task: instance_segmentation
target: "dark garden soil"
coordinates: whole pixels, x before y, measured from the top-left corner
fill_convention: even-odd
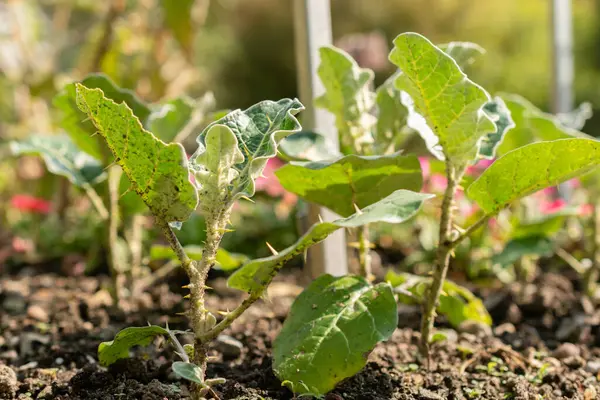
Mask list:
[[[481,293],[495,321],[493,331],[475,324],[461,327],[461,332],[447,331],[447,340],[434,345],[429,373],[417,360],[419,309],[404,307],[400,311],[400,327],[391,340],[376,347],[364,371],[343,382],[326,400],[441,399],[600,399],[600,311],[580,299],[571,281],[559,275],[547,274],[525,290],[515,287]],[[0,284],[0,398],[33,399],[186,399],[187,387],[170,372],[170,362],[176,359],[166,343],[135,350],[136,358],[119,361],[107,370],[97,365],[96,348],[101,341],[111,340],[117,331],[128,326],[169,323],[172,328],[186,329],[186,319],[176,314],[184,311],[183,289],[163,283],[134,301],[121,304],[126,311],[115,311],[110,305],[110,296],[100,289],[101,280],[89,277],[64,277],[48,274],[29,276],[4,277]],[[227,378],[227,382],[216,388],[221,399],[293,399],[292,394],[280,384],[271,371],[270,349],[294,297],[300,289],[292,275],[281,277],[270,289],[270,301],[257,303],[214,346],[208,375]],[[210,309],[232,309],[237,303],[238,294],[227,289],[223,277],[210,282],[220,297],[212,294],[208,300]]]

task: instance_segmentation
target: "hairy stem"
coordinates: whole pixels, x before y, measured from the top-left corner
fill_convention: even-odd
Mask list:
[[[92,204],[102,219],[105,220],[109,219],[109,213],[104,203],[96,191],[92,187],[91,185],[87,184],[83,186],[83,187],[86,194],[90,200]]]
[[[441,213],[439,235],[439,242],[436,255],[436,263],[431,286],[430,286],[424,308],[421,325],[421,334],[420,351],[422,356],[427,359],[427,363],[429,366],[429,342],[430,334],[433,328],[435,317],[435,312],[448,269],[453,246],[451,238],[453,218],[453,206],[455,193],[462,174],[462,170],[458,174],[456,169],[448,160],[446,163],[446,171],[448,184],[445,191],[441,208]]]
[[[600,200],[595,205],[593,215],[593,252],[592,263],[584,275],[583,280],[585,293],[590,297],[594,296],[600,272]]]
[[[121,297],[122,287],[120,280],[120,271],[123,271],[123,266],[118,254],[118,232],[120,215],[118,202],[119,200],[119,184],[122,172],[119,166],[115,165],[109,167],[108,174],[109,200],[109,204],[110,212],[109,216],[108,237],[109,258],[110,272],[113,284],[113,300],[117,305]]]
[[[136,214],[132,216],[129,226],[126,230],[125,234],[131,255],[131,264],[128,270],[127,283],[128,287],[133,291],[135,285],[141,275],[142,263],[142,254],[143,226],[145,218],[142,214]]]
[[[369,238],[369,225],[365,224],[359,228],[358,233],[358,243],[359,261],[360,275],[367,279],[368,281],[372,281],[375,278],[372,274],[371,265],[371,261],[370,250],[371,244]]]

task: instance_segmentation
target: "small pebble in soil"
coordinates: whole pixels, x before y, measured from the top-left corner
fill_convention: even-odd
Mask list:
[[[599,360],[595,359],[597,360],[592,360],[588,361],[586,365],[585,370],[595,375],[599,373],[600,371],[600,360]]]
[[[37,305],[30,305],[27,310],[27,314],[29,317],[41,322],[49,322],[49,317],[47,312],[41,306]]]
[[[243,344],[239,341],[232,337],[227,335],[220,335],[216,338],[215,345],[216,350],[220,352],[223,356],[223,360],[232,360],[238,358],[241,354],[243,348]]]
[[[512,334],[516,332],[516,330],[515,326],[511,323],[507,322],[502,324],[498,326],[494,329],[494,334],[497,336],[502,336],[505,334]]]
[[[573,343],[565,342],[558,347],[554,350],[553,355],[556,359],[562,360],[566,359],[570,357],[576,357],[580,356],[580,348]]]
[[[462,333],[469,333],[481,338],[486,337],[492,336],[492,332],[491,327],[483,323],[475,321],[468,320],[464,321],[459,325],[457,330]]]
[[[0,399],[13,399],[19,387],[16,374],[10,367],[4,365],[0,365]]]
[[[17,292],[11,291],[5,291],[2,293],[0,293],[0,308],[9,314],[14,315],[22,314],[26,308],[27,304],[24,296]]]

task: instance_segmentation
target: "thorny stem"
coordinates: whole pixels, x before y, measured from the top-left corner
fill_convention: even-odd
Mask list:
[[[459,237],[452,241],[450,245],[452,249],[458,246],[462,241],[471,236],[474,232],[485,224],[492,216],[492,214],[486,214],[479,219],[463,232]]]
[[[102,219],[105,220],[109,219],[109,213],[104,203],[96,191],[88,184],[84,184],[83,188],[86,194],[90,200],[92,204]]]
[[[463,168],[457,174],[457,169],[450,162],[446,161],[446,171],[448,184],[445,191],[441,208],[441,213],[439,235],[439,242],[436,257],[436,263],[432,283],[430,287],[424,307],[424,311],[421,326],[421,337],[420,350],[421,354],[427,361],[429,367],[429,342],[430,332],[432,331],[435,317],[435,311],[448,270],[451,254],[454,247],[451,240],[453,217],[453,206],[455,193],[464,170]]]
[[[600,272],[600,200],[595,205],[593,213],[593,252],[592,263],[585,273],[583,278],[585,294],[590,297],[594,296]]]
[[[372,281],[374,278],[372,274],[371,265],[371,261],[370,250],[371,244],[369,238],[369,225],[365,224],[359,228],[358,233],[358,241],[359,261],[360,275],[367,279],[368,281]]]
[[[574,270],[581,276],[584,276],[586,273],[587,267],[570,253],[564,249],[560,247],[555,247],[555,254]]]

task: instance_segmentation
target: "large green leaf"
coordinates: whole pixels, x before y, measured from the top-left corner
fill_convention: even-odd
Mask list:
[[[334,145],[328,141],[326,137],[318,133],[310,131],[303,131],[293,134],[285,138],[280,142],[278,150],[282,154],[283,158],[289,161],[321,161],[341,157],[341,153],[335,149]]]
[[[294,115],[304,109],[303,105],[297,100],[283,99],[277,102],[269,101],[261,102],[243,111],[239,110],[232,111],[224,117],[210,124],[199,136],[197,140],[199,148],[190,159],[192,168],[198,173],[204,174],[210,171],[212,167],[201,164],[213,156],[203,156],[207,151],[207,135],[214,126],[222,126],[226,128],[217,128],[220,132],[229,136],[225,129],[231,130],[236,140],[239,151],[244,157],[240,160],[236,155],[236,164],[231,166],[228,175],[223,175],[219,179],[227,180],[235,174],[235,179],[229,181],[229,190],[233,195],[231,201],[243,196],[254,196],[255,188],[254,180],[260,176],[268,160],[276,156],[278,142],[288,135],[300,131],[301,127]]]
[[[499,149],[499,155],[534,142],[541,141],[548,141],[575,137],[590,138],[586,134],[561,124],[558,118],[551,114],[545,113],[521,96],[513,94],[500,94],[511,114],[515,127],[506,134],[503,142]]]
[[[80,150],[73,142],[70,137],[64,134],[58,135],[36,135],[24,140],[10,142],[10,146],[12,153],[16,155],[27,154],[32,154],[41,156],[50,172],[67,177],[73,184],[81,187],[98,183],[106,177],[102,164],[97,160],[88,154]]]
[[[359,372],[366,364],[368,356],[377,343],[388,339],[397,327],[398,319],[396,303],[390,285],[384,282],[372,287],[365,278],[354,276],[334,277],[330,275],[323,275],[314,281],[295,301],[279,335],[273,344],[273,370],[281,380],[291,382],[294,392],[307,395],[322,396],[334,388],[338,382]]]
[[[375,222],[401,223],[415,215],[424,201],[434,196],[433,195],[413,192],[405,190],[398,190],[382,200],[367,207],[347,218],[340,219],[330,222],[324,222],[313,225],[296,243],[273,256],[254,260],[246,264],[232,275],[228,281],[228,286],[234,288],[251,293],[261,293],[285,263],[311,246],[325,239],[328,235],[341,228],[352,228]]]
[[[483,136],[478,155],[481,158],[490,159],[494,159],[496,155],[496,150],[500,145],[508,131],[514,127],[515,125],[511,117],[511,114],[503,100],[499,97],[496,97],[492,100],[484,105],[483,110],[496,125],[496,131]]]
[[[376,118],[369,113],[374,106],[374,94],[370,87],[374,77],[373,71],[359,67],[355,60],[348,54],[342,50],[334,47],[321,47],[320,52],[321,62],[318,68],[318,74],[325,88],[325,94],[315,100],[315,106],[329,110],[335,117],[338,131],[343,148],[348,148],[353,150],[372,143],[373,139],[371,132],[376,122]]]
[[[92,122],[85,118],[79,109],[76,102],[76,91],[75,82],[67,85],[63,90],[54,97],[53,102],[54,106],[60,111],[60,125],[67,132],[78,147],[87,153],[100,160],[105,160],[108,156],[108,152],[105,143],[100,137],[91,137],[97,131]],[[97,88],[101,89],[106,97],[118,103],[125,102],[132,110],[134,114],[144,123],[150,114],[150,110],[148,106],[139,99],[132,91],[120,88],[109,78],[105,75],[101,74],[91,74],[82,80],[81,84],[89,88]]]
[[[491,260],[492,264],[504,267],[512,265],[523,257],[526,256],[548,256],[552,254],[554,250],[551,239],[544,235],[544,236],[533,235],[531,236],[524,236],[513,239],[508,242],[502,251],[494,255]]]
[[[161,4],[163,11],[164,26],[172,32],[174,37],[185,52],[188,56],[192,51],[194,34],[192,15],[192,9],[195,0],[161,0]]]
[[[181,97],[170,100],[155,107],[149,116],[147,122],[148,129],[157,137],[161,140],[168,143],[172,142],[180,131],[181,131],[191,118],[194,107],[194,103],[189,97]]]
[[[488,214],[496,212],[513,201],[544,188],[556,185],[571,178],[585,173],[596,167],[600,162],[600,141],[585,139],[562,139],[553,141],[535,143],[513,150],[497,160],[483,172],[481,176],[468,187],[467,194],[473,200]]]
[[[185,379],[198,384],[204,385],[203,377],[203,373],[202,369],[198,366],[192,363],[188,362],[176,361],[170,366],[175,374]]]
[[[467,320],[475,321],[490,325],[492,324],[492,320],[482,301],[466,288],[446,279],[443,284],[438,306],[436,310],[439,314],[446,316],[452,326],[457,327],[463,322]],[[400,294],[399,300],[408,304],[413,304],[416,298],[419,304],[424,304],[432,278],[419,276],[407,273],[396,273],[390,270],[386,275],[385,280],[390,283],[394,288],[399,287],[413,294],[413,298]]]
[[[444,156],[456,165],[463,165],[476,158],[482,137],[496,131],[496,126],[481,109],[491,99],[486,91],[467,78],[452,58],[421,35],[414,33],[406,33],[398,36],[394,41],[394,48],[390,55],[390,60],[400,68],[401,72],[395,80],[395,86],[408,95],[403,97],[403,102],[409,109],[409,125],[421,134],[434,155],[440,158],[442,152]]]
[[[375,133],[375,145],[378,154],[385,154],[397,150],[397,146],[399,142],[403,137],[405,132],[408,132],[407,126],[408,110],[402,103],[401,92],[393,86],[396,76],[394,75],[382,84],[376,91],[377,119]]]
[[[99,343],[98,352],[98,357],[101,365],[106,366],[110,365],[119,359],[129,357],[129,349],[134,346],[146,346],[150,344],[156,336],[164,335],[168,335],[168,331],[162,327],[153,325],[144,327],[132,327],[126,328],[117,333],[115,337],[112,341]]]
[[[455,60],[459,67],[463,69],[477,61],[480,57],[486,53],[485,49],[477,44],[476,43],[457,41],[439,45],[439,48]]]
[[[572,129],[579,130],[583,128],[587,120],[593,117],[593,109],[591,103],[585,102],[580,104],[577,108],[569,112],[557,114],[558,119],[562,125]]]
[[[311,162],[294,162],[286,165],[279,169],[275,173],[284,188],[298,195],[306,200],[326,207],[340,215],[346,217],[355,212],[354,204],[361,208],[371,205],[399,189],[405,189],[418,192],[422,186],[422,174],[418,159],[415,155],[404,156],[394,154],[387,156],[363,156],[349,155],[333,161]]]
[[[144,130],[138,118],[133,115],[131,109],[124,103],[118,104],[104,96],[102,90],[88,88],[77,83],[77,104],[92,120],[126,174],[131,181],[133,190],[141,196],[154,215],[167,221],[185,221],[197,206],[198,198],[194,185],[190,182],[186,156],[182,145],[173,143],[168,145],[158,139],[148,131]]]

